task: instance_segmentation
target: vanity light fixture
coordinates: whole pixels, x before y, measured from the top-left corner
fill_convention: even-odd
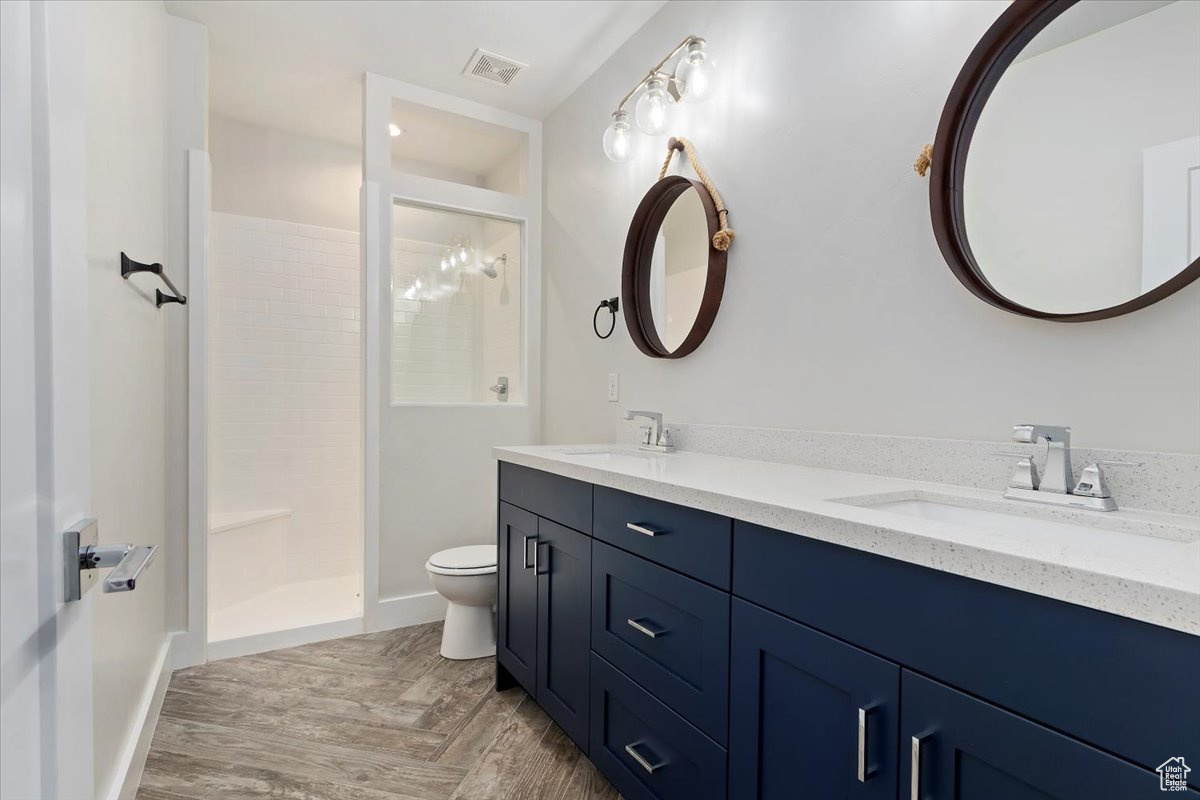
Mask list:
[[[702,102],[711,95],[713,86],[712,61],[708,56],[706,40],[693,35],[687,37],[641,79],[639,83],[621,99],[603,136],[603,146],[606,157],[615,162],[624,162],[632,155],[633,145],[629,111],[625,111],[626,104],[640,93],[635,106],[635,116],[638,127],[647,134],[656,135],[664,133],[668,127],[671,107],[677,101]],[[682,53],[683,57],[678,60],[673,73],[664,71],[664,67]]]
[[[389,133],[390,137],[394,138],[398,138],[402,135],[404,131],[400,126],[395,123],[389,123],[388,128]]]

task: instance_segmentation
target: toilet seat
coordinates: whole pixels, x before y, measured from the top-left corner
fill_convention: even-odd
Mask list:
[[[481,575],[497,572],[497,545],[474,545],[447,549],[433,554],[428,560],[425,566],[429,572],[442,575]]]

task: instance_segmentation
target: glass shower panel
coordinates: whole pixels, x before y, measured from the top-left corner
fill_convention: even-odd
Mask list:
[[[391,374],[391,396],[393,403],[524,403],[522,281],[523,226],[519,222],[396,202],[393,209]]]

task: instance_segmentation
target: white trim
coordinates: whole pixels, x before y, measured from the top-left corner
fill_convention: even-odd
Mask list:
[[[389,401],[389,407],[395,408],[402,407],[435,408],[487,408],[510,409],[526,409],[531,405],[527,402],[459,402],[400,401]],[[391,362],[389,358],[389,373],[391,369]],[[391,384],[389,379],[389,392]]]
[[[362,313],[361,338],[362,369],[363,447],[362,483],[363,521],[362,552],[363,624],[366,631],[380,630],[378,616],[380,575],[379,570],[380,450],[381,399],[380,340],[381,315],[379,283],[380,267],[378,256],[380,245],[379,203],[380,193],[378,183],[364,181],[360,204],[361,250],[360,259],[362,280],[360,292]]]
[[[161,645],[155,668],[148,675],[135,718],[136,723],[127,733],[125,742],[120,751],[119,766],[111,784],[102,796],[111,800],[133,800],[139,787],[155,729],[172,672],[172,652],[182,640],[181,634],[167,634]]]
[[[434,622],[444,619],[447,603],[444,597],[435,591],[405,596],[386,598],[378,602],[377,619],[381,624],[376,630],[387,630]]]
[[[265,652],[364,633],[362,617],[355,617],[342,620],[270,632],[208,643],[207,650],[209,660],[219,660]]]
[[[207,298],[209,277],[208,246],[210,207],[211,166],[208,153],[191,148],[187,154],[188,162],[187,243],[189,287],[188,340],[188,486],[187,537],[188,583],[186,634],[174,657],[174,667],[201,664],[206,660],[207,611],[208,444],[207,440],[208,424],[207,389],[208,373],[207,343],[208,339]]]

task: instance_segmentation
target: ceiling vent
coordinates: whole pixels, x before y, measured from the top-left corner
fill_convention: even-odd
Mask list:
[[[481,49],[477,49],[472,56],[463,71],[463,75],[487,82],[507,86],[511,84],[521,71],[528,67],[527,64]]]

